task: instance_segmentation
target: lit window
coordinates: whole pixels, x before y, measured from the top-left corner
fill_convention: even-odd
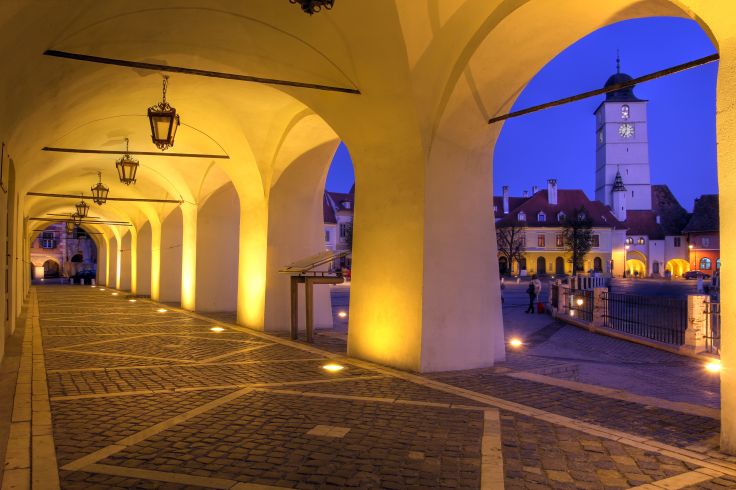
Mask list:
[[[630,115],[630,107],[627,105],[625,104],[621,106],[621,118],[624,119],[628,119]]]
[[[631,237],[627,237],[625,243],[628,244],[633,244],[633,238]]]
[[[716,269],[719,270],[721,266],[721,260],[722,259],[718,258],[716,260]]]
[[[541,248],[545,247],[545,235],[538,235],[538,247],[542,247]]]
[[[522,211],[523,212],[519,212],[517,216],[519,222],[520,221],[526,221],[526,214]]]
[[[538,215],[538,222],[545,222],[546,220],[546,216],[544,212],[539,212]]]
[[[325,230],[325,241],[328,242],[330,241],[330,232],[329,230]]]
[[[700,269],[703,270],[710,270],[711,268],[711,261],[709,258],[705,257],[700,260]]]
[[[600,247],[600,239],[599,235],[595,234],[592,237],[592,247]]]
[[[681,237],[674,237],[674,247],[680,247],[681,245]]]
[[[639,245],[644,245],[645,243],[645,239],[643,237],[639,237],[637,243]]]
[[[563,235],[559,234],[557,235],[556,236],[556,246],[559,247],[563,247]]]

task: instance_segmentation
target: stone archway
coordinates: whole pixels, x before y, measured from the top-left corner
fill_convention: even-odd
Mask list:
[[[546,275],[546,260],[543,256],[539,256],[537,259],[536,264],[536,273],[539,275]]]
[[[672,277],[682,277],[682,275],[690,270],[690,265],[688,261],[683,259],[672,259],[667,262],[665,270],[670,273]]]
[[[563,257],[558,256],[555,260],[555,274],[558,275],[564,275],[565,273],[565,263]]]

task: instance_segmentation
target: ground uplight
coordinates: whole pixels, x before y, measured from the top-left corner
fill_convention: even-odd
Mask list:
[[[116,296],[119,294],[117,292],[113,292],[112,295],[112,296]]]
[[[164,313],[168,311],[168,310],[164,308],[161,308],[157,309],[157,312],[162,313]]]
[[[716,360],[712,360],[714,361],[709,362],[705,365],[705,369],[709,372],[714,373],[719,373],[721,370],[721,365],[720,361]]]
[[[129,302],[134,303],[138,300],[135,299],[129,299]]]
[[[105,291],[105,288],[99,288],[99,291]]]
[[[345,311],[342,311],[338,312],[338,317],[342,318],[346,318],[347,316],[347,312]]]
[[[344,366],[334,363],[330,363],[322,366],[322,368],[330,372],[338,372],[344,369]]]
[[[511,340],[510,338],[509,345],[512,347],[517,348],[522,346],[523,344],[522,340],[518,338],[512,338]]]
[[[219,326],[215,326],[215,327],[210,328],[210,331],[215,332],[223,332],[225,330],[224,328]]]

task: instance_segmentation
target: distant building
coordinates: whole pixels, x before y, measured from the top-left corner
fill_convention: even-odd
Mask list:
[[[341,193],[325,191],[323,199],[323,208],[325,243],[325,249],[334,251],[347,250],[351,249],[352,241],[352,234],[354,207],[354,200],[355,188],[354,184],[348,193]],[[351,268],[351,257],[349,256],[342,261],[341,266]]]
[[[503,195],[494,197],[494,214],[497,227],[525,225],[526,257],[518,264],[505,264],[506,258],[499,256],[499,269],[511,273],[570,274],[572,266],[561,241],[562,226],[559,219],[560,213],[569,214],[575,208],[584,208],[593,221],[594,247],[585,259],[585,270],[616,275],[634,275],[642,277],[680,276],[690,269],[714,270],[720,267],[718,236],[718,196],[709,195],[696,199],[694,214],[689,215],[666,185],[652,185],[650,179],[647,119],[647,101],[637,98],[632,87],[608,93],[595,112],[596,154],[596,200],[589,200],[582,190],[558,190],[556,180],[550,179],[546,192],[533,187],[531,196],[510,197],[507,185],[503,187]],[[631,76],[620,72],[617,59],[617,72],[606,81],[605,87],[633,80]]]
[[[691,270],[698,270],[711,274],[720,268],[719,213],[719,204],[718,195],[711,194],[702,196],[695,200],[693,212],[683,231],[687,236],[689,247],[689,262]]]
[[[54,223],[39,233],[37,238],[32,241],[30,253],[31,261],[34,268],[33,275],[34,279],[65,277],[70,277],[82,271],[96,271],[97,251],[94,242],[84,230],[78,227],[74,228],[71,233],[67,233],[65,223]]]

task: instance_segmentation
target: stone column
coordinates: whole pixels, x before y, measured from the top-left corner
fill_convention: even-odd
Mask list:
[[[709,300],[709,296],[705,295],[688,295],[688,301],[687,328],[685,332],[685,337],[684,348],[699,352],[703,351],[705,347],[705,341],[706,319],[705,310],[706,304]]]

